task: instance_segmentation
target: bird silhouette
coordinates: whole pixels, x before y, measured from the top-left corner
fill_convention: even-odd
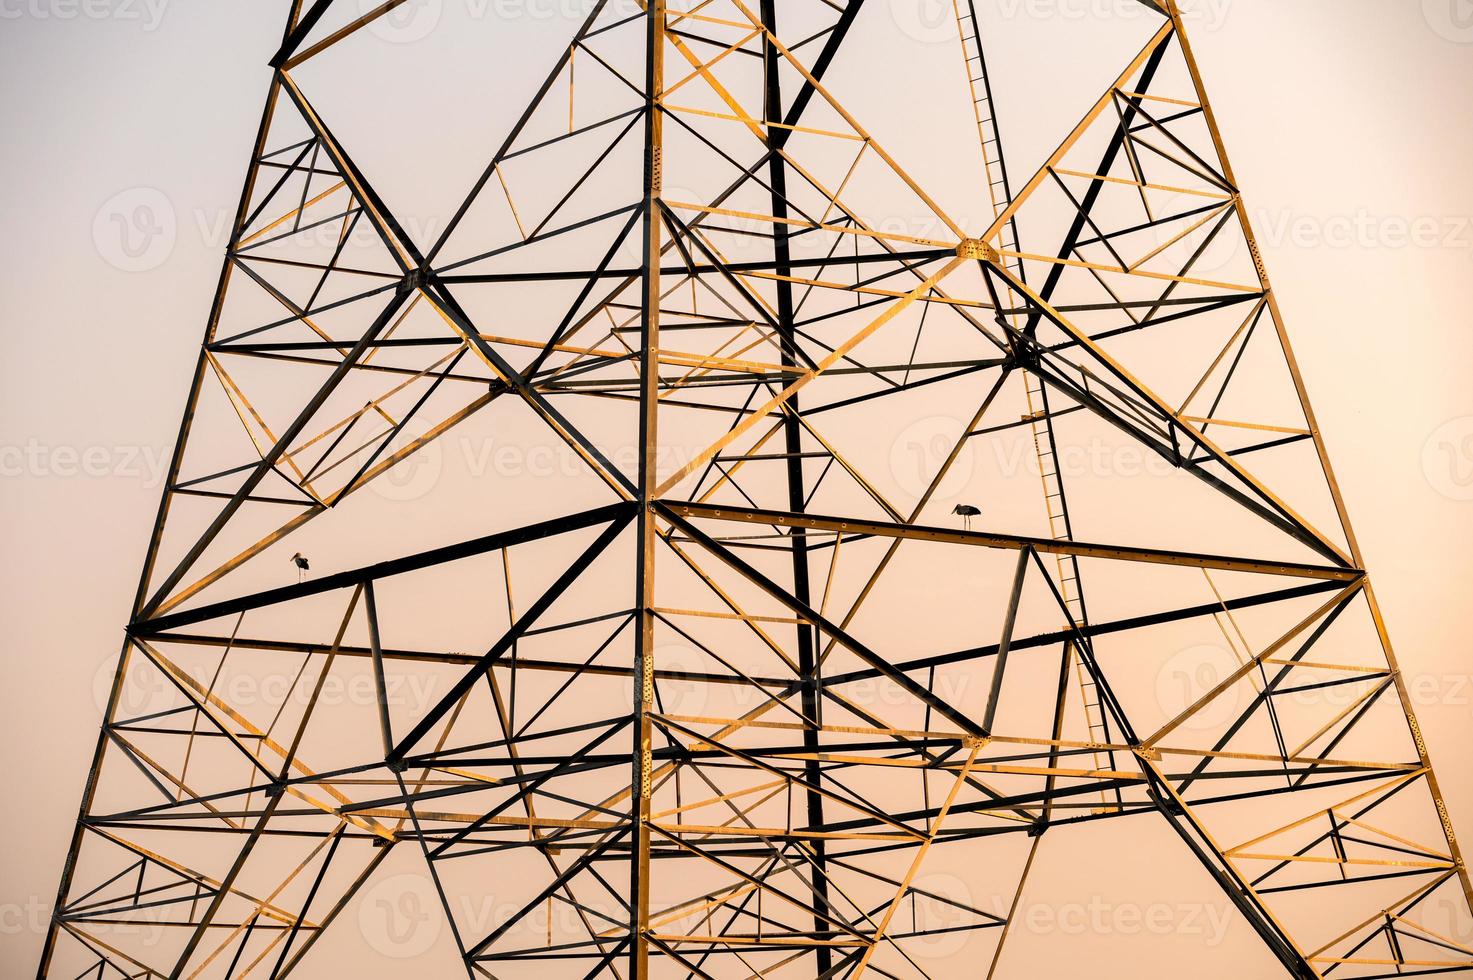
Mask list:
[[[970,504],[958,504],[952,509],[952,514],[963,517],[964,527],[965,530],[970,530],[970,523],[972,518],[980,515],[980,509]]]
[[[307,558],[299,552],[293,555],[291,559],[299,571],[299,583],[304,581],[306,573],[311,569]]]

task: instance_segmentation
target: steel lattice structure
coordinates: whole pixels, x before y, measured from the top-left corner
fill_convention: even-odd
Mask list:
[[[334,920],[397,854],[424,867],[469,977],[1008,976],[1008,931],[1045,840],[1101,824],[1158,827],[1293,977],[1416,975],[1470,970],[1468,877],[1174,0],[1143,0],[1149,36],[1032,176],[1008,175],[983,50],[985,4],[959,0],[955,20],[978,131],[971,191],[986,220],[958,220],[826,87],[864,0],[596,3],[460,206],[430,241],[412,238],[312,100],[310,78],[402,0],[362,13],[343,2],[293,0],[49,932],[39,977],[329,976]],[[365,491],[472,431],[540,433],[561,448],[561,476],[470,479],[461,499],[401,500]],[[1215,638],[1237,661],[1169,711],[1152,690],[1173,650]],[[908,486],[886,456],[897,425],[942,415],[958,420]],[[1157,465],[1148,483],[1066,467],[1070,446],[1132,446]],[[978,470],[981,446],[1026,447],[1021,471]],[[939,934],[971,942],[962,962],[922,956]],[[949,514],[958,463],[979,516]],[[963,897],[929,885],[938,866],[970,883]],[[484,922],[463,911],[490,894],[503,912]],[[139,945],[122,926],[142,921],[163,939]],[[425,698],[394,697],[405,678],[419,678]],[[315,563],[298,581],[293,551]]]

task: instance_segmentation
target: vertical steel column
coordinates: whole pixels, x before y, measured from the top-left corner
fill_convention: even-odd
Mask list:
[[[654,565],[657,534],[652,506],[658,481],[659,340],[661,231],[663,219],[659,211],[662,179],[663,122],[661,109],[666,21],[666,0],[651,0],[647,7],[643,229],[640,368],[641,374],[639,437],[641,451],[637,483],[638,497],[635,607],[638,620],[635,661],[632,787],[633,846],[631,852],[631,974],[634,980],[647,980],[649,973],[650,838],[649,833],[652,787],[652,727],[649,717],[654,702]]]
[[[782,149],[791,130],[772,125],[784,119],[779,68],[781,55],[773,42],[777,35],[776,0],[762,0],[764,83],[764,116],[772,213],[776,220],[773,225],[773,250],[778,321],[781,344],[781,362],[785,368],[798,367],[792,285],[788,278],[792,273],[789,233],[786,170]],[[816,788],[823,777],[818,759],[820,711],[817,684],[816,644],[813,624],[800,623],[795,627],[801,683],[801,710],[806,723],[802,741],[811,758],[805,763],[805,781]],[[796,393],[788,399],[783,420],[788,509],[798,514],[806,510],[806,491],[803,467],[800,407]],[[788,535],[792,559],[794,597],[803,605],[810,605],[811,589],[806,528],[792,527]],[[829,909],[825,842],[818,837],[811,842],[813,866],[813,897],[816,910]],[[819,831],[824,825],[822,794],[811,788],[804,794],[808,826]],[[816,970],[821,976],[832,968],[832,951],[827,945],[816,946]],[[819,916],[815,916],[815,939],[823,940],[830,929]]]

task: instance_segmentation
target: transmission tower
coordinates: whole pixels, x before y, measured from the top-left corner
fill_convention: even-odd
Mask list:
[[[1118,830],[1116,858],[1150,870],[1178,859],[1293,978],[1435,975],[1473,969],[1467,873],[1174,0],[1141,0],[1138,38],[1040,167],[1003,154],[996,99],[1028,88],[987,71],[990,5],[957,0],[950,57],[976,118],[966,142],[970,219],[915,175],[913,147],[874,135],[825,82],[849,57],[884,63],[887,52],[853,50],[864,0],[712,0],[675,5],[596,1],[459,205],[427,235],[401,221],[315,94],[397,5],[293,0],[272,77],[40,964],[39,977],[335,977],[376,946],[344,913],[391,875],[418,875],[422,903],[470,977],[1009,977],[1033,875],[1060,837]],[[492,464],[473,473],[447,446],[492,445]],[[548,473],[514,451],[553,444]]]

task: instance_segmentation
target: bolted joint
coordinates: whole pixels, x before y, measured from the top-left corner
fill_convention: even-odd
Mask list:
[[[998,252],[992,245],[981,239],[968,238],[961,241],[956,247],[956,253],[959,257],[973,259],[981,261],[997,262],[999,258]]]
[[[662,146],[652,146],[647,151],[647,172],[649,197],[657,198],[662,195],[663,185]]]
[[[397,287],[401,293],[408,293],[417,290],[424,290],[433,280],[433,271],[426,268],[417,268],[407,271]]]

